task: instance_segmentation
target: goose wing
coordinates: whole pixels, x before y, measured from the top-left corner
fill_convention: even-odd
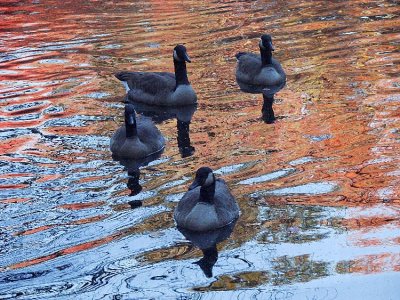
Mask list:
[[[121,126],[121,127],[117,129],[117,130],[113,135],[110,140],[110,149],[113,154],[118,156],[120,154],[119,151],[124,143],[126,139],[126,131],[125,126]]]
[[[282,84],[281,88],[285,85],[286,81],[286,75],[283,68],[282,67],[279,61],[274,58],[272,58],[272,64],[275,69],[281,76],[283,80],[282,79],[283,84]]]
[[[238,60],[237,71],[236,76],[237,74],[238,79],[246,81],[250,80],[259,74],[262,68],[261,58],[260,55],[259,55],[252,53],[245,53],[241,52],[236,55],[236,56]]]
[[[141,142],[148,147],[151,152],[158,152],[163,148],[165,144],[165,140],[161,133],[151,120],[150,118],[145,117],[137,118],[137,128],[138,136]]]
[[[144,93],[154,95],[160,93],[168,93],[174,90],[176,84],[175,77],[174,73],[164,72],[121,72],[114,75],[120,80],[126,82],[131,90],[140,90]]]
[[[214,203],[219,222],[221,226],[226,225],[231,222],[239,216],[239,207],[234,197],[231,193],[229,189],[224,180],[219,178],[216,182],[216,186],[214,199]]]
[[[187,217],[194,207],[198,202],[200,195],[200,187],[193,189],[186,192],[185,194],[179,202],[175,210],[174,214],[174,218],[179,226],[179,224],[184,224]]]

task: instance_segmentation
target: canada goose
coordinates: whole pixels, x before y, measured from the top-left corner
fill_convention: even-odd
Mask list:
[[[237,219],[239,215],[239,207],[229,190],[224,180],[220,179],[216,179],[211,169],[207,167],[202,167],[197,170],[195,180],[190,186],[188,190],[178,204],[174,213],[174,218],[178,226],[190,230],[199,232],[212,230],[223,227]]]
[[[163,72],[120,72],[115,75],[117,78],[123,82],[128,92],[128,100],[132,101],[145,103],[151,105],[171,106],[182,105],[187,105],[197,103],[197,96],[188,79],[186,67],[186,62],[191,62],[186,50],[186,47],[182,45],[177,45],[174,49],[173,54],[173,58],[175,69],[175,73]]]
[[[138,159],[146,157],[163,150],[165,143],[165,139],[157,128],[150,119],[144,118],[140,118],[136,119],[133,104],[127,104],[125,107],[125,125],[121,126],[113,135],[110,142],[110,148],[114,158],[115,157],[121,159]]]
[[[265,34],[261,36],[259,44],[260,50],[260,55],[252,53],[242,52],[237,53],[236,56],[238,62],[236,70],[236,79],[239,86],[242,91],[252,93],[261,93],[264,88],[274,89],[276,92],[283,88],[286,82],[286,75],[279,61],[272,57],[272,52],[274,48],[272,44],[272,40],[270,35]]]

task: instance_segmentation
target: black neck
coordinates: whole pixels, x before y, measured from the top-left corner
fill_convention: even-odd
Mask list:
[[[212,204],[214,202],[215,186],[215,182],[208,186],[202,186],[200,190],[200,202],[204,202]]]
[[[275,120],[274,112],[272,107],[274,100],[274,96],[273,94],[271,95],[263,95],[264,103],[263,101],[262,114],[262,119],[267,123],[273,123]]]
[[[272,52],[271,50],[260,47],[261,61],[262,59],[262,65],[265,65],[272,64]]]
[[[126,136],[126,138],[133,138],[137,136],[137,132],[136,119],[134,123],[135,124],[128,124],[128,121],[126,116],[125,120]]]
[[[175,59],[174,60],[175,73],[176,85],[175,89],[176,87],[177,89],[178,85],[189,85],[190,83],[187,76],[186,62],[184,61],[179,61]]]

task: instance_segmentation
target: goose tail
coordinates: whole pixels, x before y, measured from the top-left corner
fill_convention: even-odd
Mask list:
[[[126,72],[119,72],[114,74],[116,78],[120,80],[121,81],[127,81],[129,76],[130,75]]]
[[[130,88],[127,81],[129,80],[129,73],[125,72],[119,72],[114,74],[116,78],[120,80],[124,87],[125,87],[127,93],[130,89]]]
[[[236,59],[238,59],[239,60],[241,56],[245,55],[247,53],[245,52],[239,52],[235,55]]]

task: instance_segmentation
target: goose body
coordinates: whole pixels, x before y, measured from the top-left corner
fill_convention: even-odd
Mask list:
[[[140,118],[136,119],[133,105],[127,104],[125,107],[125,125],[121,126],[113,135],[110,142],[110,148],[113,156],[122,159],[141,159],[163,150],[165,143],[165,139],[157,128],[150,119],[144,118]]]
[[[274,51],[271,38],[269,35],[262,35],[260,42],[260,55],[252,53],[240,52],[235,55],[238,61],[236,71],[236,79],[238,84],[242,91],[252,93],[262,93],[263,89],[268,88],[276,92],[283,88],[286,82],[286,75],[279,61],[272,57],[272,51]]]
[[[186,62],[190,62],[190,59],[183,45],[177,45],[174,49],[173,56],[175,71],[175,73],[163,72],[120,72],[115,75],[118,79],[122,81],[128,93],[127,101],[139,102],[151,105],[168,106],[175,106],[188,105],[197,103],[197,96],[188,79],[187,75]]]
[[[239,215],[239,207],[224,180],[220,179],[216,179],[210,168],[202,167],[197,171],[195,180],[178,204],[174,213],[174,218],[178,226],[189,230],[199,232],[208,231],[223,227],[229,224],[237,219]]]

